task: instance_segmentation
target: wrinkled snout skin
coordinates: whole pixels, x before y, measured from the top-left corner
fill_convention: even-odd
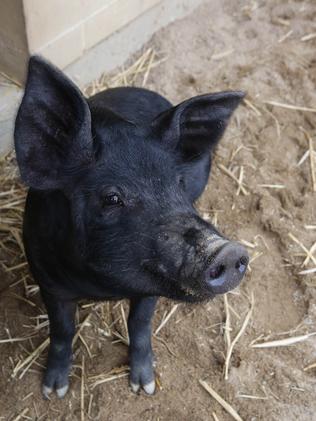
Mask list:
[[[245,94],[239,91],[223,92],[195,97],[175,106],[157,93],[138,88],[112,88],[86,100],[76,86],[60,71],[39,57],[31,57],[25,93],[16,119],[15,134],[15,148],[22,179],[30,187],[25,208],[24,227],[24,244],[30,269],[40,288],[50,321],[50,348],[43,384],[43,392],[46,397],[55,389],[60,398],[68,391],[68,378],[71,362],[71,345],[75,330],[74,317],[77,300],[85,298],[99,300],[129,298],[131,303],[128,325],[130,340],[130,382],[133,392],[142,388],[151,395],[155,389],[151,343],[151,320],[158,296],[191,302],[198,302],[226,292],[238,285],[244,276],[248,262],[248,255],[243,246],[222,236],[215,227],[201,219],[193,205],[203,191],[208,179],[211,166],[212,153],[224,131],[233,112]]]
[[[175,215],[170,221],[166,220],[162,227],[163,231],[158,236],[158,248],[161,260],[158,270],[162,277],[178,279],[180,291],[176,291],[175,295],[170,294],[170,298],[181,299],[188,301],[197,301],[213,297],[218,294],[223,294],[236,287],[240,282],[245,272],[249,260],[247,250],[241,245],[225,238],[213,227],[200,218],[196,213]]]

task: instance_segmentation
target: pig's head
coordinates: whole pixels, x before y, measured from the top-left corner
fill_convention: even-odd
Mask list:
[[[224,92],[196,97],[168,109],[144,124],[136,124],[106,108],[90,105],[74,84],[62,73],[41,59],[33,57],[30,62],[25,94],[16,119],[15,140],[17,158],[22,178],[31,188],[41,190],[59,190],[67,202],[69,209],[69,232],[64,234],[73,246],[73,252],[98,279],[104,279],[104,288],[125,295],[160,295],[188,301],[196,301],[229,291],[240,283],[248,263],[248,254],[243,246],[222,236],[213,226],[199,217],[193,204],[205,187],[210,169],[210,154],[225,130],[228,120],[243,96],[243,92]]]

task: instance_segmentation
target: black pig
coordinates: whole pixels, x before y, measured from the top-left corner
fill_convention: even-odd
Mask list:
[[[144,89],[127,87],[109,89],[87,100],[75,85],[60,71],[39,57],[30,58],[25,93],[17,115],[15,129],[15,149],[22,179],[30,187],[27,198],[24,219],[24,244],[31,272],[39,284],[50,322],[50,345],[46,370],[43,383],[43,392],[46,397],[55,388],[59,397],[63,397],[67,391],[72,352],[71,347],[75,331],[74,318],[77,300],[85,298],[100,300],[129,298],[131,305],[128,323],[129,335],[130,383],[134,392],[141,387],[149,394],[154,393],[155,386],[151,342],[151,320],[158,296],[190,302],[197,302],[228,291],[238,285],[246,271],[248,255],[244,247],[223,237],[214,227],[200,218],[193,205],[206,185],[211,165],[211,153],[222,135],[230,117],[245,94],[239,91],[223,92],[198,96],[185,101],[175,107],[159,94]]]

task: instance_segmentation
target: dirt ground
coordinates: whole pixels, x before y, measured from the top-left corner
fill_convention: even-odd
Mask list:
[[[48,328],[44,309],[34,282],[28,274],[19,243],[24,194],[16,178],[16,172],[9,157],[2,160],[1,178],[4,192],[13,191],[1,194],[0,249],[1,256],[0,313],[0,420],[134,420],[177,421],[228,420],[232,419],[216,400],[201,387],[199,380],[204,380],[235,409],[243,420],[316,420],[316,367],[308,367],[316,362],[316,336],[286,347],[252,348],[251,344],[284,339],[314,332],[316,319],[316,273],[299,274],[316,266],[316,246],[307,254],[316,241],[316,195],[313,191],[311,172],[312,143],[316,150],[316,38],[307,36],[316,32],[316,4],[313,0],[305,1],[278,0],[256,1],[209,0],[186,18],[158,32],[144,49],[147,60],[158,64],[145,70],[138,64],[136,75],[110,76],[112,84],[124,81],[142,84],[163,94],[176,103],[193,95],[228,89],[242,89],[248,92],[247,101],[239,108],[217,151],[210,182],[198,205],[203,216],[215,222],[223,233],[246,243],[252,256],[251,269],[239,289],[227,295],[227,307],[222,296],[204,305],[184,305],[161,299],[154,320],[154,330],[159,326],[166,312],[174,312],[153,340],[157,364],[157,393],[152,397],[132,394],[128,387],[126,367],[127,357],[126,336],[123,313],[127,314],[127,303],[81,305],[78,320],[80,335],[74,347],[75,358],[69,394],[61,401],[54,397],[49,401],[42,400],[40,382],[45,362]],[[228,369],[228,380],[223,375],[229,338],[234,341],[253,305],[249,321],[234,348]],[[267,100],[308,108],[304,111],[271,105]],[[126,65],[126,70],[139,57],[141,53]],[[238,188],[238,180],[242,180],[243,188]],[[107,381],[97,385],[99,379]]]

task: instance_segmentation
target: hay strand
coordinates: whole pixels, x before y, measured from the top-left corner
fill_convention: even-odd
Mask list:
[[[82,355],[81,374],[81,390],[80,397],[81,395],[80,404],[80,411],[81,421],[84,421],[85,419],[84,399],[84,394],[85,376],[85,362],[84,355]]]
[[[309,41],[313,39],[316,38],[316,33],[313,33],[306,35],[301,38],[301,42],[302,41],[304,42]]]
[[[306,248],[302,242],[297,239],[292,233],[288,233],[288,235],[295,243],[299,245],[306,254],[307,258],[308,256],[308,261],[306,258],[304,261],[302,265],[302,266],[307,264],[309,260],[312,260],[315,265],[316,263],[316,259],[311,252],[311,251]]]
[[[300,127],[300,129],[304,134],[308,142],[309,150],[308,148],[309,153],[310,163],[310,168],[311,176],[312,188],[313,192],[316,192],[316,177],[314,161],[315,161],[314,156],[313,142],[311,137],[309,133],[302,127]]]
[[[238,341],[241,337],[245,331],[247,327],[251,317],[253,311],[254,305],[254,297],[253,293],[251,293],[250,306],[249,310],[245,318],[239,331],[234,339],[231,343],[227,350],[224,368],[224,376],[226,381],[228,378],[228,374],[231,357],[235,346]]]
[[[316,108],[310,107],[298,106],[290,104],[283,103],[275,101],[263,101],[263,103],[278,107],[283,108],[290,110],[299,111],[316,113]]]
[[[279,44],[283,42],[292,35],[293,31],[294,30],[289,30],[286,34],[281,37],[278,41]]]
[[[246,105],[247,106],[252,109],[256,116],[261,117],[262,115],[262,113],[257,109],[259,108],[255,107],[253,103],[248,99],[244,98],[243,101]]]
[[[214,419],[214,421],[219,421],[219,419],[214,411],[213,413],[212,411],[212,415]]]
[[[41,354],[48,346],[50,341],[50,339],[48,338],[40,344],[23,362],[19,361],[18,363],[14,368],[12,375],[13,379],[18,374],[20,370],[26,366],[29,368]],[[25,374],[25,370],[19,378]]]
[[[12,420],[13,421],[18,421],[25,417],[29,410],[29,408],[25,408],[19,415]]]
[[[316,368],[316,362],[314,363],[313,363],[303,368],[305,369],[302,370],[306,371]]]
[[[258,348],[260,349],[267,348],[284,347],[296,344],[305,341],[311,337],[316,335],[316,331],[308,334],[304,335],[290,337],[279,340],[265,342],[257,344],[252,344],[251,347],[254,348]]]
[[[286,188],[286,186],[281,184],[258,184],[259,187],[274,189],[282,189]]]
[[[242,419],[234,408],[219,395],[208,383],[200,379],[199,382],[202,387],[223,407],[236,421],[243,421]]]
[[[154,335],[157,336],[160,331],[166,324],[178,308],[179,304],[175,304],[165,318],[163,318],[160,324],[155,331]]]
[[[227,168],[223,165],[221,164],[217,164],[220,169],[227,175],[231,178],[237,183],[238,187],[240,186],[240,189],[242,193],[246,196],[250,194],[249,193],[244,186],[244,184],[240,183],[239,179]]]
[[[261,396],[245,394],[237,394],[237,396],[235,397],[239,398],[255,400],[267,400],[268,398],[268,396]]]
[[[299,272],[298,271],[298,275],[307,275],[311,274],[316,273],[316,267],[314,268],[307,269]]]

